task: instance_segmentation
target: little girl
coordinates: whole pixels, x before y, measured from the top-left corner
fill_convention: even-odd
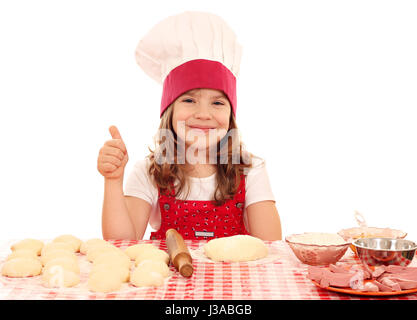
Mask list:
[[[105,186],[102,219],[103,239],[142,239],[148,224],[156,231],[151,233],[151,239],[165,239],[165,232],[173,227],[186,239],[209,239],[240,234],[249,234],[265,240],[281,240],[281,226],[264,161],[244,150],[238,134],[235,120],[237,103],[236,94],[236,79],[239,69],[241,49],[233,32],[221,18],[212,14],[200,12],[186,12],[168,18],[159,23],[140,41],[136,51],[136,59],[139,65],[149,76],[163,84],[163,90],[160,114],[161,121],[156,140],[156,148],[144,159],[137,162],[128,178],[123,193],[124,171],[128,158],[126,147],[118,130],[114,125],[109,128],[112,139],[106,142],[99,152],[98,169],[105,179]]]

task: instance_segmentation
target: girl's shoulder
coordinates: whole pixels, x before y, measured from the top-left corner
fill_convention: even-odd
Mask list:
[[[246,174],[248,174],[254,171],[257,171],[266,167],[266,163],[265,159],[261,157],[248,152],[249,151],[243,151],[247,154],[245,156],[249,157],[249,158],[251,162],[251,167],[245,169]]]

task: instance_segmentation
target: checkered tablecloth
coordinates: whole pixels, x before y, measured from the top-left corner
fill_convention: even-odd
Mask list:
[[[41,283],[40,276],[28,278],[9,278],[1,276],[0,287],[0,299],[124,299],[173,299],[186,300],[190,299],[203,300],[237,300],[265,300],[272,299],[276,300],[309,299],[345,300],[358,299],[377,299],[377,297],[363,297],[332,292],[315,286],[306,276],[307,272],[307,265],[302,264],[295,256],[286,243],[282,241],[266,242],[270,250],[270,255],[266,258],[255,262],[235,263],[225,263],[213,262],[204,257],[202,247],[207,241],[185,240],[193,258],[194,272],[191,278],[184,278],[171,266],[172,274],[161,287],[148,287],[138,288],[126,283],[120,291],[107,294],[90,292],[86,286],[90,265],[85,256],[79,255],[81,271],[81,283],[73,288],[52,289],[43,287]],[[156,240],[130,241],[123,241],[115,240],[110,242],[123,249],[137,243],[151,243],[166,251],[165,241]],[[10,252],[10,243],[0,245],[0,266],[4,263],[5,259]],[[417,294],[409,294],[384,298],[388,299],[417,300]],[[342,260],[351,263],[359,263],[349,248]],[[417,264],[415,259],[411,265]]]

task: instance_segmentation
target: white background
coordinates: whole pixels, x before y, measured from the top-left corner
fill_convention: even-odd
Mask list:
[[[134,51],[139,40],[148,30],[165,17],[188,10],[208,11],[222,16],[234,30],[243,48],[238,90],[237,122],[247,149],[265,159],[281,219],[284,236],[307,231],[336,232],[341,229],[356,226],[353,216],[354,210],[362,212],[370,226],[398,228],[408,232],[408,239],[417,240],[417,153],[416,149],[417,65],[417,5],[415,1],[167,1],[1,1],[0,6],[0,128],[1,132],[0,183],[0,240],[31,237],[46,239],[67,233],[86,239],[101,236],[101,214],[103,195],[103,178],[96,169],[97,153],[105,141],[111,138],[107,127],[117,125],[128,148],[130,159],[126,169],[128,175],[134,163],[148,154],[148,146],[154,148],[152,138],[158,128],[161,87],[145,75],[135,62]]]

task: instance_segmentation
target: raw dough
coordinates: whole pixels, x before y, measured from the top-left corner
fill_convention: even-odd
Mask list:
[[[102,271],[104,270],[113,273],[119,274],[122,282],[126,282],[129,281],[130,273],[130,269],[120,265],[121,264],[114,264],[108,263],[110,264],[105,264],[93,265],[92,269],[91,270],[90,275],[96,272]]]
[[[52,265],[44,270],[42,276],[42,285],[49,288],[71,287],[75,286],[80,283],[80,278],[79,274],[59,265]]]
[[[214,261],[235,262],[250,261],[260,259],[266,257],[268,254],[268,249],[261,239],[247,235],[237,235],[235,236],[225,237],[211,240],[204,245],[204,251],[206,256]]]
[[[38,254],[36,255],[40,255],[42,249],[44,245],[44,244],[42,241],[34,239],[25,239],[16,243],[11,246],[11,250],[13,251],[21,249],[29,249],[34,251]]]
[[[96,258],[104,253],[109,252],[122,252],[123,254],[123,251],[115,246],[112,245],[108,243],[109,244],[100,244],[93,246],[92,246],[89,248],[86,256],[88,261],[93,262]]]
[[[120,289],[122,284],[122,279],[119,273],[114,272],[110,269],[101,269],[103,270],[98,270],[90,274],[89,279],[87,283],[89,290],[95,292],[102,292],[104,293],[116,291]]]
[[[74,252],[79,252],[82,241],[76,237],[72,235],[62,235],[57,237],[52,241],[54,242],[58,242],[69,243],[73,249]]]
[[[63,257],[68,257],[72,259],[77,262],[78,262],[77,256],[72,252],[64,249],[56,249],[52,250],[49,250],[42,255],[41,257],[41,261],[43,265],[46,265],[47,262],[56,258]]]
[[[125,267],[129,269],[131,265],[130,259],[129,258],[126,254],[121,251],[120,252],[116,251],[105,251],[94,259],[93,264],[93,265],[106,264],[118,264]]]
[[[141,269],[135,269],[132,273],[130,280],[130,283],[137,287],[152,286],[162,286],[164,283],[164,278],[160,273],[151,271],[152,272],[148,272]]]
[[[17,258],[31,258],[38,259],[38,256],[36,251],[28,249],[20,249],[12,252],[12,253],[8,255],[6,260],[9,260]]]
[[[44,271],[54,266],[60,266],[65,269],[74,272],[78,274],[80,273],[80,268],[78,262],[74,260],[74,259],[67,256],[62,256],[64,257],[60,257],[54,258],[50,260],[46,263],[44,267]]]
[[[39,259],[29,258],[15,258],[5,262],[2,268],[2,275],[10,277],[25,277],[36,276],[40,274],[42,270],[42,265]]]
[[[95,239],[90,239],[82,243],[80,247],[80,253],[85,254],[89,253],[88,252],[88,249],[93,246],[100,244],[109,244],[108,242],[102,239],[94,238]]]
[[[131,260],[135,260],[138,254],[143,251],[149,249],[158,249],[157,247],[152,244],[138,244],[130,246],[126,249],[125,248],[125,253],[129,256]]]
[[[72,246],[70,245],[72,244],[61,242],[49,242],[51,243],[47,243],[42,249],[41,252],[41,256],[43,256],[46,252],[59,249],[66,250],[73,253],[74,251]]]
[[[139,269],[143,270],[147,272],[156,272],[160,273],[163,277],[167,277],[170,275],[170,271],[168,266],[163,261],[149,260],[144,260],[137,266],[135,270]]]
[[[169,261],[169,257],[168,253],[162,250],[158,249],[151,248],[147,248],[144,250],[139,252],[136,257],[135,261],[135,265],[138,266],[142,261],[149,260],[161,261],[168,265]]]

